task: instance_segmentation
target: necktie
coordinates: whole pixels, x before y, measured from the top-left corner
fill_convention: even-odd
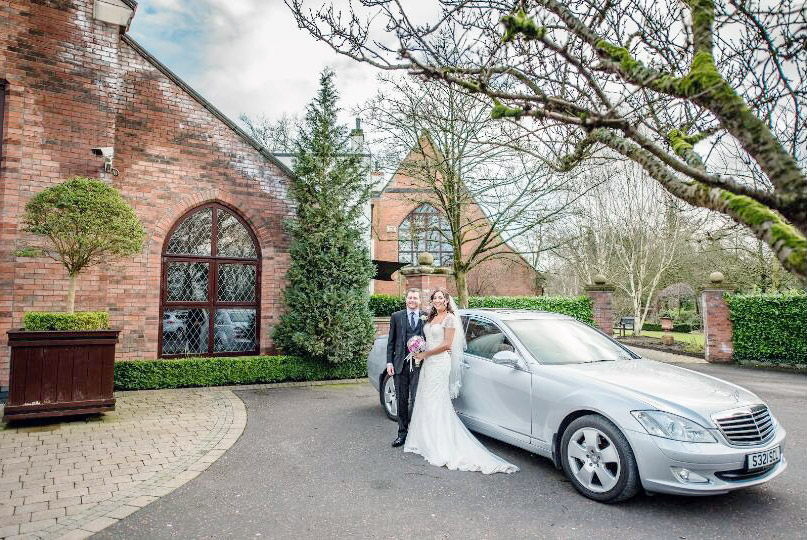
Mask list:
[[[410,326],[414,331],[415,326],[416,326],[415,320],[415,316],[414,312],[410,312]]]

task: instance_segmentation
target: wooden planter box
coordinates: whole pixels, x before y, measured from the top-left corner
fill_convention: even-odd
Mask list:
[[[116,407],[113,395],[115,346],[118,340],[119,330],[69,331],[33,331],[13,330],[8,332],[9,344],[11,348],[10,379],[8,398],[3,417],[4,421],[30,418],[51,417],[112,411]]]

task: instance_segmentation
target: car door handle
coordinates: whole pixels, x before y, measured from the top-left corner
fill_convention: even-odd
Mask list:
[[[466,369],[470,369],[470,364],[466,362],[461,362],[461,367]]]

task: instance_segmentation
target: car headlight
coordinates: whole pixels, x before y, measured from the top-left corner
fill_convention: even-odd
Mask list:
[[[707,443],[713,443],[717,442],[713,435],[705,428],[695,422],[683,417],[660,411],[632,411],[633,416],[638,420],[647,431],[651,435],[684,442]]]

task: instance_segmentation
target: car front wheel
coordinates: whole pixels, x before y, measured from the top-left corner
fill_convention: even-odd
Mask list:
[[[636,461],[631,448],[623,433],[610,420],[598,415],[586,415],[571,422],[564,432],[561,442],[562,462],[564,472],[580,493],[587,497],[600,502],[613,503],[624,501],[636,495],[641,486]]]
[[[392,376],[385,374],[381,387],[380,398],[381,404],[388,418],[391,420],[397,421],[397,404],[394,380]]]

